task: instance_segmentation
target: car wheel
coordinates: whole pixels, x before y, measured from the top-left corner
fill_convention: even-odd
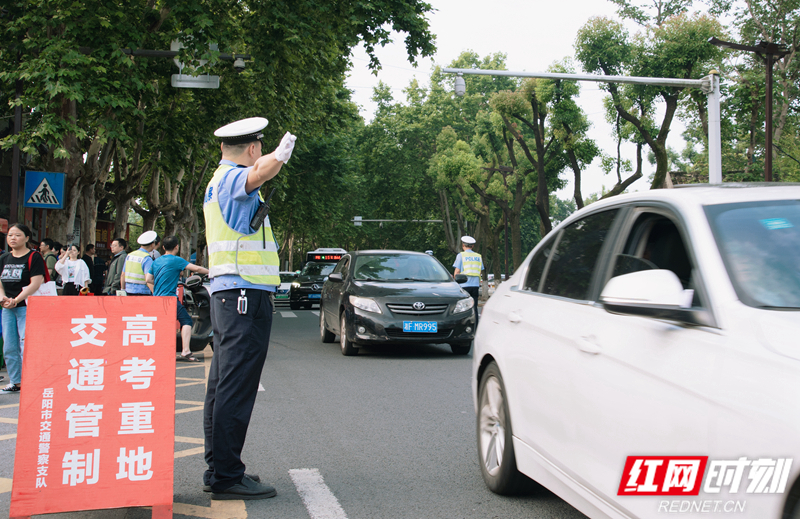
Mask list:
[[[452,353],[456,355],[467,355],[471,349],[471,341],[466,343],[451,343],[450,345]]]
[[[298,303],[290,302],[290,306],[291,310],[299,310],[300,308],[300,304]]]
[[[345,312],[342,312],[341,316],[340,329],[340,343],[342,354],[346,356],[352,356],[358,354],[358,348],[355,347],[352,342],[348,340],[346,330],[346,321]]]
[[[326,328],[323,309],[320,307],[320,335],[322,343],[333,343],[335,340],[335,335]]]
[[[518,494],[530,480],[517,470],[512,439],[512,431],[505,390],[502,377],[496,364],[492,362],[487,367],[481,379],[479,394],[479,405],[477,419],[477,439],[482,475],[486,485],[492,492],[503,495]]]

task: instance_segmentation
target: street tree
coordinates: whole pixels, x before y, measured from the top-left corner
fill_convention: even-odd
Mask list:
[[[710,37],[722,34],[722,27],[714,17],[700,14],[676,14],[667,18],[657,17],[658,25],[649,25],[632,37],[622,23],[602,17],[591,18],[579,31],[575,46],[576,56],[586,72],[613,75],[698,79],[706,75],[720,57],[720,50],[706,42]],[[614,107],[622,119],[633,125],[641,138],[655,155],[656,169],[650,188],[661,188],[664,184],[669,165],[666,141],[684,92],[682,88],[635,85],[621,85],[610,83],[603,86],[610,94]],[[663,114],[660,123],[656,121],[657,115],[656,104],[663,103]]]

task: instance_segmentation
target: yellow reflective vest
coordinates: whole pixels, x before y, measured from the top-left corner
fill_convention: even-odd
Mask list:
[[[124,268],[125,274],[125,282],[128,283],[144,285],[146,284],[145,274],[143,268],[144,259],[149,257],[148,253],[141,250],[137,250],[127,255]]]
[[[218,186],[223,177],[233,166],[221,164],[217,169],[207,187],[203,205],[209,257],[209,274],[211,278],[226,275],[237,275],[250,283],[262,285],[280,285],[279,268],[279,260],[276,243],[267,216],[260,230],[250,234],[243,234],[231,228],[224,219],[219,204],[219,191]],[[259,193],[259,199],[263,200]]]
[[[470,251],[461,253],[463,270],[460,272],[469,277],[479,277],[481,274],[482,259],[480,254]]]

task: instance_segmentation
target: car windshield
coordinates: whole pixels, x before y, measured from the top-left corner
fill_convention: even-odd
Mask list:
[[[302,271],[302,275],[309,276],[323,276],[327,275],[331,273],[335,267],[336,263],[322,263],[308,262],[304,267]]]
[[[706,206],[705,210],[730,277],[741,301],[747,305],[762,308],[789,309],[800,309],[800,200],[754,202]]]
[[[453,280],[449,273],[438,261],[427,255],[401,254],[390,254],[361,255],[356,258],[354,270],[354,279],[359,280],[443,282]]]
[[[296,274],[292,273],[290,274],[279,274],[281,283],[286,283],[291,282],[296,278]]]

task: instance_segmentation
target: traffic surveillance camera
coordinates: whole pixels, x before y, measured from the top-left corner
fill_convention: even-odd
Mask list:
[[[245,68],[246,67],[245,62],[242,58],[236,58],[234,62],[233,67],[236,72],[239,73],[243,72]]]
[[[466,89],[466,85],[463,76],[459,73],[455,80],[455,92],[456,96],[461,97],[465,95]]]

